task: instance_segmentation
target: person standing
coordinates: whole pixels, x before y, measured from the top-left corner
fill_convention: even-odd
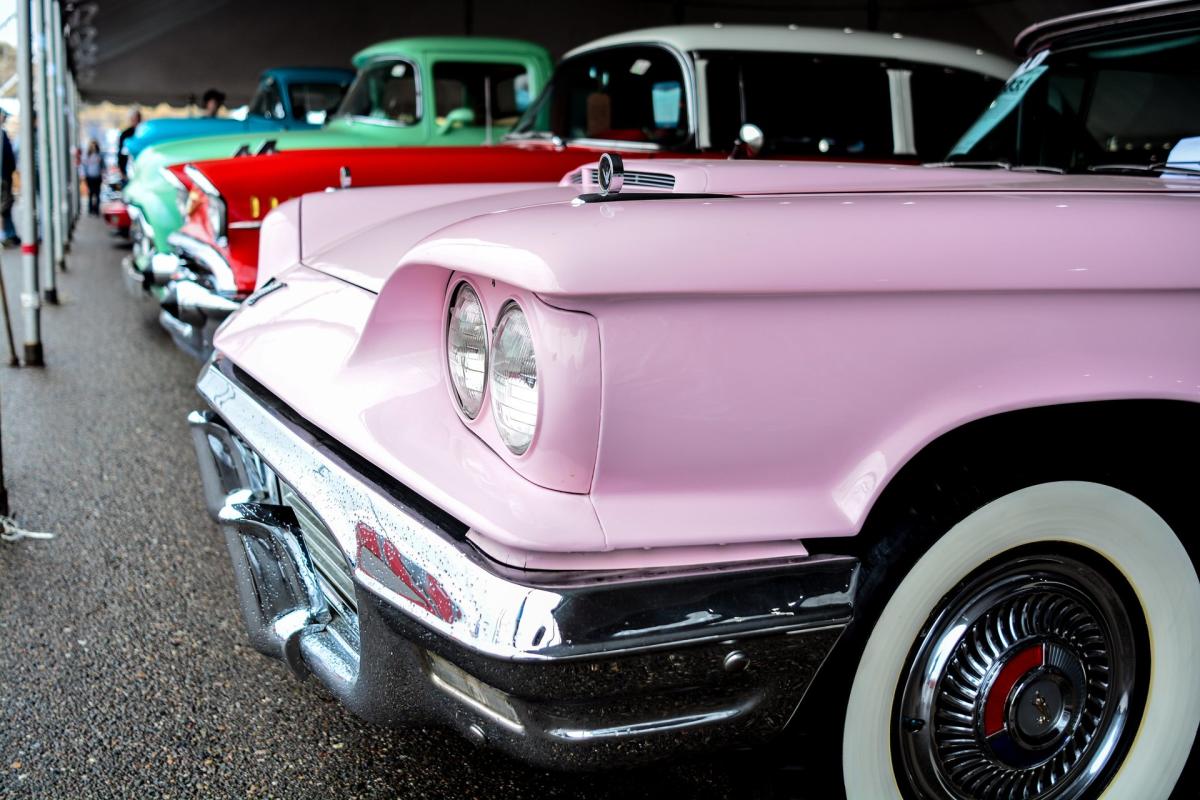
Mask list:
[[[203,116],[213,118],[219,116],[220,110],[224,104],[226,98],[224,93],[212,87],[206,91],[202,97],[202,106]]]
[[[103,160],[98,142],[93,139],[89,143],[81,165],[81,172],[86,182],[88,195],[88,212],[90,216],[98,216],[100,211],[100,195],[103,171]]]
[[[127,168],[129,157],[125,150],[125,144],[128,139],[133,136],[138,126],[142,120],[141,110],[135,109],[130,112],[129,118],[130,122],[128,127],[122,131],[119,137],[117,145],[117,165],[119,170],[123,176],[128,176]]]
[[[19,245],[21,241],[16,231],[13,219],[12,212],[14,202],[13,183],[13,177],[16,170],[16,156],[11,140],[3,126],[7,119],[7,115],[0,110],[0,216],[3,228],[3,247],[11,247]]]

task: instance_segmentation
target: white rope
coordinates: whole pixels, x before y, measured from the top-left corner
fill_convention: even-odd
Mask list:
[[[0,516],[0,540],[7,542],[15,542],[24,539],[47,540],[55,538],[56,534],[42,531],[29,531],[22,528],[13,520],[8,517]]]

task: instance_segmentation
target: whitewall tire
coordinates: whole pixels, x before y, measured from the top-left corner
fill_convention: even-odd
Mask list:
[[[1019,568],[1004,565],[1009,555],[1033,548],[1052,557],[1057,550],[1093,554],[1112,568],[1117,583],[1127,584],[1129,603],[1099,601],[1090,606],[1104,628],[1139,630],[1146,651],[1137,659],[1141,685],[1129,714],[1121,746],[1099,783],[1025,790],[1028,797],[1090,796],[1104,786],[1102,797],[1165,800],[1171,796],[1192,748],[1200,718],[1200,580],[1176,533],[1146,504],[1124,491],[1097,483],[1066,481],[1034,485],[996,499],[956,524],[921,556],[888,600],[870,634],[855,673],[847,707],[843,737],[843,776],[848,800],[935,796],[912,779],[907,743],[898,744],[907,725],[919,731],[927,722],[902,716],[898,711],[921,693],[920,682],[913,678],[915,668],[948,660],[920,662],[921,654],[932,652],[927,639],[940,628],[934,612],[966,614],[967,605],[955,606],[957,595],[976,593],[960,602],[984,608],[987,598],[1005,597],[987,581],[1019,581]],[[996,704],[982,694],[978,709],[995,706],[997,722],[1012,726],[1015,736],[1043,736],[1049,742],[1061,717],[1063,730],[1082,726],[1067,706],[1091,707],[1086,686],[1072,688],[1070,678],[1054,677],[1065,685],[1037,684],[1032,671],[1027,694],[1046,710],[1044,694],[1063,701],[1062,717],[1054,707],[1033,719],[1017,720],[1018,699],[1005,706],[1003,697],[1020,698],[1019,669],[1011,669],[998,657],[979,691],[1003,684]],[[972,635],[960,616],[959,625],[941,625],[945,637]],[[1085,567],[1075,572],[1083,594],[1090,588]],[[985,744],[982,710],[973,722]],[[1067,666],[1062,673],[1084,675],[1084,667]],[[1087,758],[1105,758],[1094,746]],[[1064,742],[1039,744],[1048,751]],[[939,641],[944,652],[950,639]]]

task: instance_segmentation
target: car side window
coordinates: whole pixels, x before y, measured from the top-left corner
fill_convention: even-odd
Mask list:
[[[489,117],[493,126],[507,129],[514,125],[530,103],[530,77],[525,64],[513,63],[438,61],[432,67],[435,108],[438,125],[444,124],[449,113],[459,110],[469,111],[470,125],[483,127]]]
[[[249,114],[274,119],[281,120],[285,118],[286,114],[277,82],[273,79],[269,79],[261,85],[257,95],[251,102]]]
[[[254,96],[251,100],[248,107],[248,116],[263,117],[269,117],[269,112],[267,84],[260,84]]]
[[[415,124],[420,119],[418,82],[416,66],[406,61],[397,59],[376,62],[361,68],[338,110],[338,116],[364,117],[406,125]]]
[[[857,157],[861,158],[890,157],[894,153],[889,82],[886,68],[878,59],[852,56],[836,56],[793,53],[705,51],[710,138],[715,148],[731,147],[743,122],[755,125],[765,133],[763,156]]]

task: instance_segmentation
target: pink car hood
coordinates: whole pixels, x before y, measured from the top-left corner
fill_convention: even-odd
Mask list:
[[[216,348],[322,430],[455,517],[511,562],[530,563],[523,554],[762,544],[802,547],[797,542],[856,533],[883,487],[926,443],[968,421],[1021,408],[1128,398],[1195,401],[1200,395],[1200,261],[1191,234],[1200,209],[1200,181],[870,166],[628,162],[625,168],[672,175],[679,197],[584,203],[591,179],[537,188],[421,187],[321,196],[322,213],[302,217],[307,242],[324,242],[282,273],[286,287],[235,313],[216,337]],[[499,305],[510,293],[540,313],[578,318],[578,337],[559,327],[552,364],[581,363],[598,388],[584,393],[593,406],[546,400],[557,421],[579,420],[579,439],[593,443],[575,466],[593,477],[587,494],[556,490],[527,478],[533,462],[514,463],[462,422],[451,401],[440,345],[447,288],[452,274],[466,275]],[[362,201],[387,207],[394,214],[338,239],[334,215],[361,223],[369,217]],[[548,365],[546,391],[565,389],[571,381],[551,379]]]
[[[921,235],[944,245],[976,243],[954,239],[964,220],[994,206],[979,195],[1008,195],[1007,206],[1027,211],[1071,208],[1070,194],[1118,196],[1150,193],[1166,195],[1200,193],[1200,179],[1187,177],[1071,176],[1017,171],[802,162],[660,160],[626,162],[626,171],[674,178],[673,190],[651,190],[627,184],[623,193],[663,194],[665,202],[580,204],[575,198],[595,190],[592,167],[574,171],[555,187],[546,184],[414,186],[305,196],[302,256],[304,264],[377,293],[401,263],[440,263],[467,271],[495,261],[499,277],[545,295],[680,292],[757,292],[815,288],[812,280],[778,274],[779,259],[759,250],[761,242],[739,240],[718,227],[715,244],[741,264],[737,270],[722,269],[719,275],[696,271],[670,254],[673,238],[660,235],[665,230],[690,230],[705,207],[736,205],[752,218],[775,217],[794,241],[819,250],[850,251],[838,230],[851,230],[890,248],[888,228],[892,212],[920,205],[946,210],[944,220]],[[626,240],[665,243],[663,269],[651,272],[612,256]],[[558,236],[558,231],[575,228],[585,215],[606,227],[609,245],[580,250],[578,238]],[[835,279],[818,290],[856,289]],[[932,285],[947,289],[957,280],[939,275]],[[831,206],[842,207],[841,221],[826,216]],[[523,209],[519,224],[510,224],[509,213]],[[918,214],[925,225],[937,219],[932,214]],[[797,214],[796,204],[819,213]],[[713,230],[698,230],[700,237],[714,236]],[[981,228],[977,218],[968,227]],[[1069,231],[1059,241],[1070,241]]]

